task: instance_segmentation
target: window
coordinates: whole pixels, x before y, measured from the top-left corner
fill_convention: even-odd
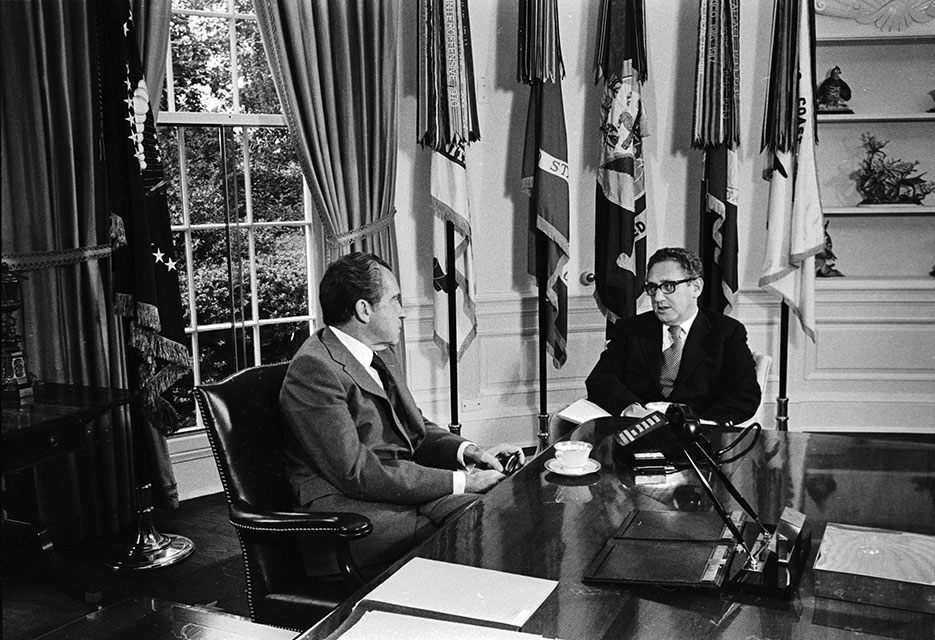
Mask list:
[[[250,0],[174,0],[165,85],[157,128],[167,180],[186,325],[193,356],[193,372],[175,386],[171,394],[187,428],[196,426],[196,412],[191,396],[192,386],[217,380],[252,365],[287,361],[313,326],[313,216],[309,196],[285,126]]]

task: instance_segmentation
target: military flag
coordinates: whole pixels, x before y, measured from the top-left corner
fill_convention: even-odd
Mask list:
[[[566,266],[569,254],[569,171],[565,122],[561,82],[564,72],[561,50],[557,0],[521,0],[519,4],[517,80],[531,86],[526,126],[522,171],[522,189],[530,197],[529,216],[528,272],[536,278],[540,291],[539,299],[541,414],[545,415],[546,391],[544,356],[547,351],[558,369],[566,362],[567,320],[567,303]]]
[[[814,145],[816,141],[814,90],[814,10],[810,0],[776,0],[773,24],[774,33],[769,83],[764,120],[762,147],[767,165],[763,176],[770,184],[767,220],[767,248],[759,286],[786,304],[796,315],[805,334],[814,341],[816,336],[814,300],[815,257],[824,247],[823,219],[819,195]]]
[[[601,107],[601,143],[596,192],[595,219],[595,300],[609,322],[635,314],[646,273],[646,210],[645,177],[642,138],[646,133],[646,118],[641,88],[647,77],[643,0],[602,0],[599,25],[596,71],[597,81],[604,80],[604,91]]]
[[[735,295],[738,289],[738,243],[737,234],[738,162],[736,149],[739,144],[739,0],[702,0],[700,6],[693,120],[693,147],[704,150],[704,173],[701,192],[701,216],[699,254],[703,263],[705,285],[699,304],[705,308],[729,314],[735,303]]]
[[[475,285],[473,269],[471,217],[467,176],[467,146],[481,137],[477,113],[468,0],[420,0],[419,63],[419,99],[417,135],[420,144],[433,150],[431,164],[431,195],[434,218],[433,233],[434,339],[452,360],[449,366],[455,366],[476,336]],[[452,307],[455,313],[454,324],[455,336],[451,345],[449,311]],[[447,244],[447,235],[452,232],[454,236],[451,246]],[[454,268],[448,271],[449,257]],[[453,306],[449,304],[451,295],[455,298]]]

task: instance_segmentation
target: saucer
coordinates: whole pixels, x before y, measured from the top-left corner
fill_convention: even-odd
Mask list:
[[[557,459],[553,458],[548,460],[544,464],[545,468],[551,472],[565,476],[581,476],[596,472],[601,468],[601,464],[597,460],[589,459],[585,464],[580,467],[564,467]]]

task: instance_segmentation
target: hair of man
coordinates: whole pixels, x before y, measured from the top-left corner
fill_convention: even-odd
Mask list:
[[[703,274],[703,265],[698,255],[687,249],[679,247],[666,247],[658,250],[651,256],[647,264],[647,274],[655,264],[667,261],[675,262],[682,268],[688,278],[702,278]]]
[[[370,253],[353,252],[337,259],[328,266],[319,286],[319,298],[324,323],[329,326],[340,326],[355,316],[356,302],[362,299],[375,306],[383,296],[383,283],[382,268],[392,271],[391,267],[380,257]]]

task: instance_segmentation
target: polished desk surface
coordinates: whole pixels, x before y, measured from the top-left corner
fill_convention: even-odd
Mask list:
[[[294,631],[253,623],[249,619],[218,611],[171,602],[140,595],[92,613],[42,636],[38,640],[161,640],[174,638],[193,640],[292,640],[297,635]]]
[[[581,575],[631,509],[712,510],[713,506],[690,471],[670,475],[665,484],[636,486],[627,466],[613,462],[612,432],[588,421],[568,437],[594,442],[592,457],[603,464],[598,473],[573,479],[551,473],[542,466],[554,453],[549,448],[389,570],[417,556],[556,580],[559,586],[523,627],[523,631],[566,640],[592,639],[723,638],[817,639],[853,638],[857,630],[865,637],[935,638],[935,616],[814,597],[812,566],[826,522],[847,523],[935,535],[935,445],[908,443],[844,436],[764,431],[751,451],[723,469],[765,523],[776,523],[785,504],[805,513],[813,541],[800,584],[790,598],[757,595],[728,589],[709,591],[583,584]],[[365,587],[300,638],[325,639],[375,584]],[[711,481],[722,503],[733,509],[739,508],[715,478]],[[714,434],[711,438],[716,450],[733,440],[736,434]]]

